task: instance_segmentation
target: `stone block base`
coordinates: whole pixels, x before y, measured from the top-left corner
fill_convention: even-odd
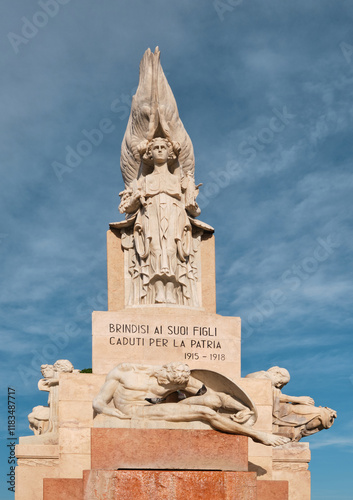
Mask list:
[[[43,479],[43,500],[83,500],[83,483],[82,479],[62,478],[55,479]]]
[[[311,488],[310,471],[307,469],[311,458],[309,443],[302,442],[304,443],[291,443],[273,449],[273,478],[276,482],[283,481],[288,481],[289,485],[289,500],[310,500],[311,496]]]
[[[148,500],[152,499],[157,500],[204,500],[208,499],[227,500],[257,500],[256,473],[250,472],[191,471],[143,471],[139,470],[115,471],[85,471],[83,480],[84,484],[84,495],[83,500]],[[47,500],[55,500],[49,498]]]
[[[287,500],[289,495],[288,488],[288,481],[276,481],[270,480],[266,481],[262,480],[257,480],[257,500]]]
[[[163,469],[248,471],[248,438],[244,436],[224,434],[211,430],[181,430],[159,429],[116,429],[95,428],[91,430],[91,469]]]
[[[255,472],[190,471],[122,470],[91,470],[83,472],[83,480],[77,479],[44,479],[44,500],[152,500],[213,500],[288,500],[288,481],[257,481]]]
[[[15,500],[43,500],[43,478],[55,478],[59,477],[59,449],[58,445],[31,444],[24,438],[20,436],[20,444],[16,446],[17,465],[16,470],[16,477]],[[31,438],[42,437],[40,436],[29,436]],[[39,438],[39,443],[43,443]],[[23,441],[27,443],[22,445]]]

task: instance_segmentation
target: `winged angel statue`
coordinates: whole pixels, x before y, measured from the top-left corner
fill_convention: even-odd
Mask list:
[[[195,219],[200,213],[200,209],[196,201],[199,185],[195,186],[194,175],[195,163],[192,143],[180,119],[176,102],[160,63],[160,54],[158,46],[153,54],[149,48],[145,53],[140,64],[139,86],[132,100],[131,111],[121,150],[121,168],[125,189],[120,194],[121,200],[119,211],[126,214],[126,221],[111,224],[111,227],[120,229],[122,234],[122,246],[127,255],[129,279],[130,284],[127,305],[160,304],[175,304],[199,307],[198,289],[197,284],[199,271],[196,256],[203,232],[213,232],[213,228]]]

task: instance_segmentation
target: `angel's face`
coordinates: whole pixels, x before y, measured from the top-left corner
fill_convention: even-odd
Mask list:
[[[153,142],[151,153],[155,164],[163,164],[167,161],[168,157],[168,150],[166,142],[162,140],[158,140]]]

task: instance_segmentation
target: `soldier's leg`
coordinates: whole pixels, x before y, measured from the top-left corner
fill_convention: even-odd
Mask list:
[[[270,445],[275,446],[284,444],[290,440],[282,436],[278,436],[255,430],[251,427],[237,423],[230,418],[222,415],[212,409],[205,406],[197,405],[186,405],[172,403],[166,404],[146,406],[140,406],[134,407],[134,416],[140,418],[165,420],[175,422],[183,422],[203,420],[209,423],[214,429],[228,433],[237,434],[248,436],[266,445]]]

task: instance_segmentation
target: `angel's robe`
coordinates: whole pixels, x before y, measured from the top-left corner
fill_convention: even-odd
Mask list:
[[[159,279],[170,281],[181,288],[184,297],[189,298],[189,293],[187,285],[187,260],[190,254],[191,242],[191,224],[183,203],[182,198],[180,179],[169,172],[160,173],[157,171],[141,179],[140,184],[141,193],[145,203],[140,209],[134,225],[134,236],[136,248],[141,260],[141,267],[143,283],[142,298],[147,294],[147,286]]]

